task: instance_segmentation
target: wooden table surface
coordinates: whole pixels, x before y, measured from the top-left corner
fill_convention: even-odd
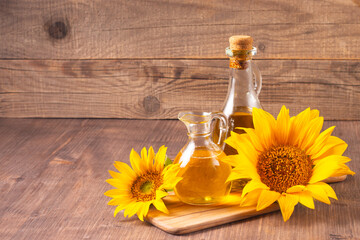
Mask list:
[[[132,147],[139,152],[143,146],[153,145],[157,150],[164,143],[168,148],[168,156],[174,157],[186,141],[186,130],[181,122],[173,120],[59,119],[0,119],[0,187],[1,191],[0,206],[0,239],[171,239],[360,239],[360,181],[358,175],[360,171],[360,146],[359,142],[360,132],[360,121],[325,121],[325,128],[336,124],[335,135],[345,140],[350,145],[344,154],[353,160],[347,165],[358,174],[349,177],[346,181],[332,185],[339,199],[330,205],[315,202],[315,211],[298,205],[289,221],[284,224],[280,212],[269,214],[181,236],[170,235],[144,222],[139,221],[136,217],[124,218],[121,213],[113,219],[113,207],[107,205],[109,198],[103,195],[104,191],[113,188],[104,181],[109,178],[108,169],[114,170],[112,163],[116,160],[129,162],[128,156]]]

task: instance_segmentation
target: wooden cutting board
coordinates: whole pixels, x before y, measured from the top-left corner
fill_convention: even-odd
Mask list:
[[[169,214],[165,214],[159,211],[151,207],[145,219],[152,224],[166,232],[173,234],[184,234],[232,222],[268,213],[279,210],[278,204],[276,203],[261,211],[256,211],[256,207],[239,207],[240,198],[241,192],[232,192],[229,196],[227,200],[220,205],[214,206],[198,206],[188,205],[181,202],[178,199],[173,193],[163,199],[169,211]],[[346,179],[345,175],[340,177],[330,178],[325,181],[329,183],[342,181]]]

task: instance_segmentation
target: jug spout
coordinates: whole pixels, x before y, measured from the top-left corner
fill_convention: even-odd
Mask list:
[[[203,137],[208,136],[212,134],[212,121],[215,119],[219,119],[221,124],[220,125],[220,136],[218,142],[215,143],[220,146],[222,145],[226,135],[227,129],[227,122],[226,118],[224,114],[219,112],[180,112],[178,115],[178,119],[183,122],[186,126],[188,131],[188,135],[191,137],[201,136]]]
[[[178,119],[183,122],[186,126],[188,131],[188,135],[194,136],[195,135],[209,135],[211,132],[211,122],[212,118],[211,117],[211,113],[207,112],[180,112],[178,116]]]

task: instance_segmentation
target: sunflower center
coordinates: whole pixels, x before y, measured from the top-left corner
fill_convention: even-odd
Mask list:
[[[306,155],[304,151],[296,147],[292,146],[275,146],[261,153],[258,159],[257,167],[257,171],[260,176],[262,182],[268,186],[272,191],[276,191],[280,193],[286,192],[287,189],[293,186],[298,185],[306,185],[310,179],[312,172],[312,161],[310,156]]]
[[[138,201],[150,201],[156,199],[156,190],[162,185],[163,181],[163,179],[161,173],[155,172],[148,172],[144,174],[139,176],[138,176],[136,180],[132,183],[131,189],[132,197],[136,199]]]

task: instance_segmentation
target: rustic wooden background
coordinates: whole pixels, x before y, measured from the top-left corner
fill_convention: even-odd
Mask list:
[[[228,61],[223,51],[228,44],[228,37],[235,34],[247,34],[253,36],[259,52],[255,59],[263,74],[263,89],[260,99],[265,109],[274,114],[284,104],[292,109],[293,114],[307,107],[318,108],[327,120],[360,120],[360,0],[275,0],[173,1],[77,0],[38,0],[30,1],[22,0],[12,1],[0,0],[0,117],[12,117],[139,118],[162,119],[175,118],[180,110],[198,109],[212,111],[220,108],[226,94],[228,79]]]

